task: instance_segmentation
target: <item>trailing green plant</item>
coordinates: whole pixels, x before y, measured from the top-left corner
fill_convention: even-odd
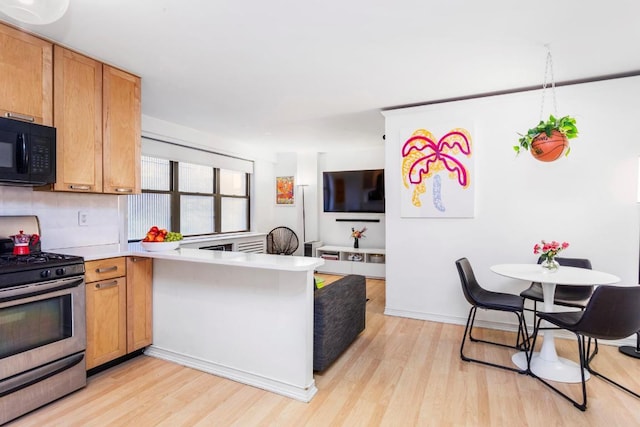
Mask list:
[[[544,132],[550,138],[554,129],[565,135],[567,139],[572,139],[578,137],[578,130],[576,126],[576,119],[567,115],[558,119],[552,115],[550,115],[548,121],[540,121],[538,125],[528,130],[526,134],[522,135],[519,139],[519,144],[513,147],[517,154],[519,154],[521,149],[528,151],[530,148],[533,140]],[[570,146],[564,155],[567,156],[570,151]]]

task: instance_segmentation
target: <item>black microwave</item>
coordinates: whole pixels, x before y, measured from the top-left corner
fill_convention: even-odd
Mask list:
[[[30,185],[35,186],[55,183],[56,177],[56,129],[52,127],[0,117],[0,184]]]

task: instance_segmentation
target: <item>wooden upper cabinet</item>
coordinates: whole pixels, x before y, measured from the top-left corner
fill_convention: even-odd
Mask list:
[[[57,176],[54,190],[59,191],[92,192],[102,192],[103,163],[102,152],[102,64],[95,60],[56,45],[54,49],[54,109],[55,113],[54,122],[57,132]]]
[[[53,126],[52,89],[52,43],[43,40],[0,23],[0,115],[7,117],[13,116],[49,126]]]
[[[141,133],[140,78],[80,54],[56,45],[54,49],[54,120],[57,131],[57,179],[52,188],[56,191],[125,194],[140,193],[140,155]]]
[[[103,192],[107,193],[122,194],[140,193],[140,156],[141,134],[141,83],[140,78],[108,65],[103,65]]]
[[[140,194],[141,99],[141,79],[136,76],[0,23],[0,116],[13,116],[57,128],[56,184],[37,188],[43,190],[121,194]]]

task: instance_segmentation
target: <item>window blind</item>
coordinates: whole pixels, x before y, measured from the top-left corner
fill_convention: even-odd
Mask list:
[[[211,166],[215,168],[225,169],[253,174],[253,161],[216,153],[199,148],[190,147],[174,143],[162,141],[146,137],[142,137],[141,151],[143,155],[177,161]]]

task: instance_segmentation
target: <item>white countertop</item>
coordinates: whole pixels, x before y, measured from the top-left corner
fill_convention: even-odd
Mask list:
[[[232,266],[238,266],[268,269],[294,271],[301,271],[314,270],[315,268],[324,264],[324,260],[319,258],[295,256],[247,253],[241,252],[213,251],[190,248],[179,248],[175,250],[156,252],[149,252],[144,250],[139,243],[130,243],[129,250],[131,255],[142,256],[158,259],[193,262]]]
[[[218,265],[235,266],[290,271],[304,271],[313,270],[325,263],[321,258],[308,257],[261,254],[204,250],[192,248],[179,248],[175,250],[156,252],[150,252],[143,249],[140,243],[130,243],[125,250],[121,250],[116,246],[99,246],[56,250],[56,252],[73,255],[83,256],[86,261],[100,259],[123,256],[138,256],[159,259],[213,264]]]
[[[128,246],[124,244],[124,248],[117,244],[107,245],[92,246],[69,248],[50,249],[46,251],[57,253],[70,255],[81,256],[87,261],[117,257],[130,255]]]
[[[112,244],[64,248],[47,248],[45,251],[63,254],[81,256],[87,261],[130,255],[131,248],[129,243],[116,243]],[[196,237],[188,237],[179,242],[186,247],[202,243],[215,243],[217,242],[258,237],[262,237],[266,235],[265,233],[251,232],[244,232],[240,233],[232,233],[220,235],[215,235]],[[141,249],[138,245],[136,250]]]

